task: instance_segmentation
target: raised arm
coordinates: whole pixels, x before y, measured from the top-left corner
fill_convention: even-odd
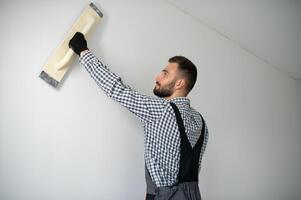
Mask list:
[[[108,67],[99,60],[87,47],[87,45],[83,35],[76,33],[74,37],[70,41],[69,45],[80,57],[80,61],[97,84],[105,93],[108,96],[118,102],[123,106],[136,115],[143,122],[150,122],[156,120],[161,115],[164,110],[164,108],[167,104],[165,100],[160,98],[147,96],[140,93],[135,90],[131,89],[130,86],[124,84],[121,78],[114,73],[110,71]]]

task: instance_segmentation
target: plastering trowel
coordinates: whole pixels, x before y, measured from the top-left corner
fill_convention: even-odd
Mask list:
[[[84,34],[85,38],[88,38],[91,33],[96,25],[102,19],[103,15],[101,11],[91,2],[84,10],[80,17],[77,20],[68,32],[64,39],[49,58],[44,66],[42,71],[39,76],[41,78],[53,87],[57,88],[60,82],[63,78],[69,68],[69,65],[74,58],[75,53],[68,45],[70,40],[76,32],[80,32]]]

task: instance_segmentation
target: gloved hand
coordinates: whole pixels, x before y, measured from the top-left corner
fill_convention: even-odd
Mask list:
[[[80,55],[81,52],[88,49],[87,46],[87,41],[85,39],[83,34],[79,32],[76,32],[75,34],[69,42],[69,48],[73,48],[72,49],[76,54]]]

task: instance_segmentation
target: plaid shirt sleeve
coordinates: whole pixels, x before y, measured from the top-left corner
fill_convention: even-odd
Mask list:
[[[162,115],[164,103],[162,99],[158,98],[150,97],[146,95],[141,94],[122,82],[122,79],[114,73],[110,71],[108,67],[99,60],[91,51],[88,50],[80,54],[80,61],[97,84],[105,93],[109,97],[120,103],[123,106],[133,113],[143,122],[147,122],[154,121]]]

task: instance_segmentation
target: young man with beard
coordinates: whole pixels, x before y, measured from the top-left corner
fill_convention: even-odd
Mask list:
[[[110,71],[108,67],[101,62],[87,47],[87,43],[82,33],[77,32],[69,42],[69,46],[74,52],[80,56],[80,61],[85,68],[101,89],[105,92],[107,96],[118,102],[125,107],[139,118],[143,124],[144,128],[144,146],[146,189],[146,200],[150,200],[154,199],[159,200],[167,199],[180,200],[200,200],[201,196],[198,184],[198,177],[201,166],[201,162],[208,140],[208,131],[206,123],[200,113],[190,106],[190,100],[186,97],[195,84],[197,76],[197,70],[194,64],[189,60],[182,56],[175,56],[169,59],[169,63],[155,78],[156,84],[153,92],[158,97],[152,97],[144,95],[132,89],[123,83],[120,77]]]

